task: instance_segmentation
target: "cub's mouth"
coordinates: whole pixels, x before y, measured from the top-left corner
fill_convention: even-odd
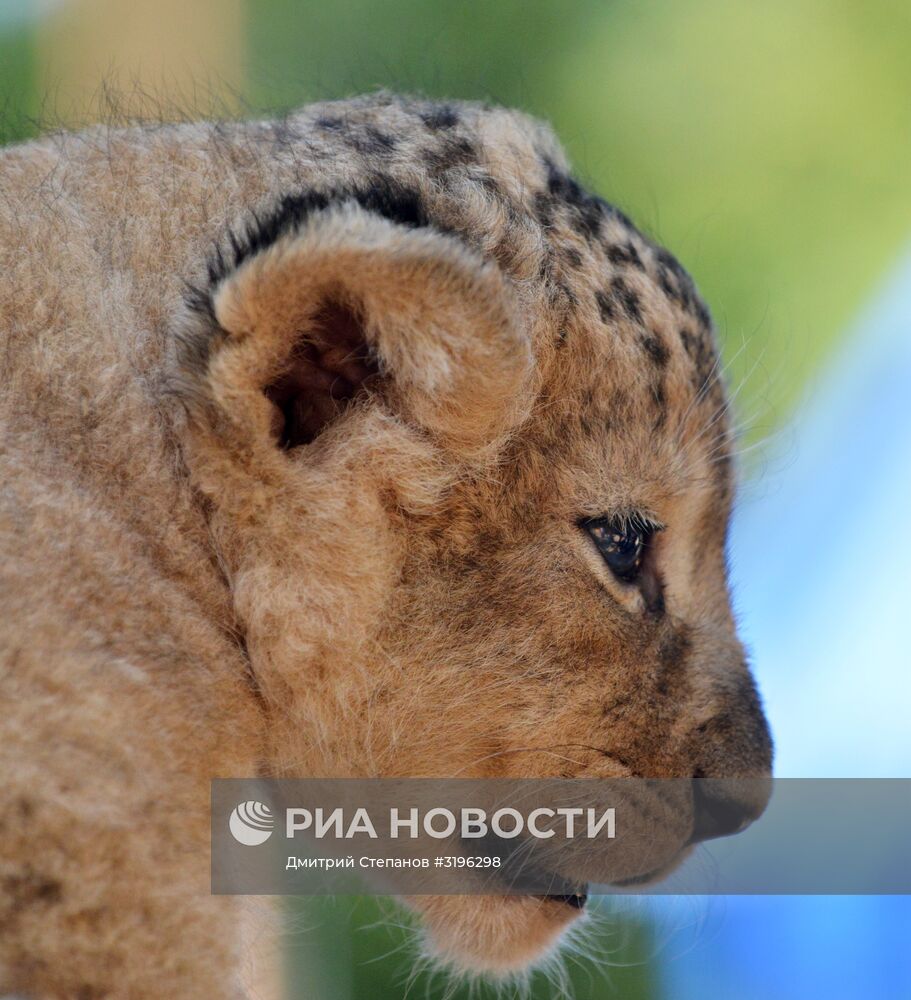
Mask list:
[[[500,867],[489,870],[492,877],[491,891],[496,892],[498,888],[511,894],[562,903],[574,910],[584,910],[588,897],[588,880],[570,878],[561,873],[557,867],[547,868],[548,858],[535,858],[536,842],[526,839],[505,839],[490,832],[478,840],[461,839],[461,846],[466,854],[499,858]]]
[[[621,888],[643,886],[659,881],[674,870],[690,853],[685,835],[643,840],[631,845],[617,845],[618,849],[587,845],[580,850],[576,844],[568,841],[553,846],[554,842],[546,843],[542,849],[541,842],[524,839],[505,839],[489,834],[480,840],[462,841],[464,853],[493,856],[500,860],[500,867],[487,871],[484,892],[502,891],[512,896],[523,896],[562,904],[572,910],[584,911],[592,884]]]

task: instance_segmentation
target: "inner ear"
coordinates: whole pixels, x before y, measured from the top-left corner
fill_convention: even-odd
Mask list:
[[[378,374],[378,366],[368,347],[362,322],[355,307],[339,301],[327,300],[319,309],[305,332],[301,333],[282,371],[265,389],[265,394],[276,407],[273,430],[280,447],[289,449],[311,442],[350,405]]]

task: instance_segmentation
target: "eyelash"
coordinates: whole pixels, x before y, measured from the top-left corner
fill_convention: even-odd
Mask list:
[[[629,515],[602,516],[584,519],[579,523],[594,543],[609,569],[620,582],[630,584],[635,582],[641,572],[642,564],[652,538],[662,527],[639,513]]]

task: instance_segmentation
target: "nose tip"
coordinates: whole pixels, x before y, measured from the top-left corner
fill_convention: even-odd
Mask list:
[[[691,844],[736,834],[745,829],[761,814],[764,804],[757,809],[757,803],[737,791],[736,782],[714,779],[697,778],[692,781],[694,805],[694,825],[690,840]]]

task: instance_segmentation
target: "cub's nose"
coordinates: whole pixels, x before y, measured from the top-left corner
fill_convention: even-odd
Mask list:
[[[690,840],[691,844],[736,834],[743,830],[762,814],[768,801],[768,781],[764,779],[723,779],[695,778],[692,783],[694,806],[694,825]]]

